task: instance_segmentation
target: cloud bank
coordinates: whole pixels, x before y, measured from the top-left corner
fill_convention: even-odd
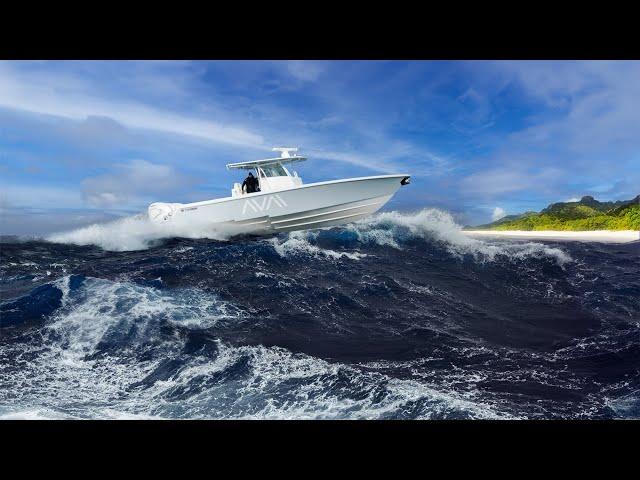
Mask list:
[[[145,160],[137,159],[125,165],[116,165],[113,172],[82,180],[82,193],[84,201],[92,207],[120,207],[128,205],[132,202],[139,204],[154,196],[175,194],[197,183],[196,179],[190,178],[178,172],[172,166],[155,164]]]

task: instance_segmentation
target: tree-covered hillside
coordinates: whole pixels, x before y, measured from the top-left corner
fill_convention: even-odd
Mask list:
[[[472,227],[476,229],[505,230],[570,230],[574,231],[597,230],[640,230],[640,194],[630,201],[600,202],[589,196],[584,196],[579,202],[560,202],[552,204],[538,213],[532,212],[505,217],[493,223]]]

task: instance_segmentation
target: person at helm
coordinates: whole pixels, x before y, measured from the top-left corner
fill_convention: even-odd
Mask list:
[[[253,193],[259,191],[258,184],[258,180],[253,175],[250,171],[247,177],[242,184],[242,190],[244,191],[246,186],[246,193]]]

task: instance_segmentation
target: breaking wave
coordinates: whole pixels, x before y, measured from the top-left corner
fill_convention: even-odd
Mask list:
[[[438,242],[444,245],[449,253],[458,257],[470,255],[477,261],[494,261],[498,258],[522,259],[530,257],[553,257],[560,266],[571,261],[571,257],[559,249],[532,242],[502,242],[498,244],[471,238],[465,234],[449,213],[434,209],[424,209],[415,213],[385,212],[376,214],[367,219],[341,227],[289,233],[269,239],[279,256],[298,255],[303,254],[334,259],[344,258],[354,260],[362,259],[366,254],[356,251],[337,250],[318,246],[316,240],[325,232],[350,232],[360,244],[375,244],[400,249],[405,242],[415,239]],[[137,215],[102,224],[96,224],[63,233],[51,235],[46,240],[53,242],[80,245],[95,245],[110,251],[125,251],[146,249],[157,245],[161,240],[171,238],[209,239],[227,241],[239,233],[228,225],[195,224],[191,222],[180,222],[178,218],[168,224],[156,224],[149,221],[145,215]]]
[[[385,212],[376,214],[366,219],[338,228],[311,231],[293,232],[282,238],[275,238],[270,241],[281,256],[304,254],[316,256],[321,255],[335,259],[344,258],[358,260],[368,255],[357,251],[338,251],[317,246],[318,241],[335,233],[334,240],[348,244],[349,237],[344,238],[343,232],[353,235],[358,246],[370,244],[402,250],[403,245],[410,241],[421,240],[428,243],[435,242],[444,246],[447,252],[456,257],[461,258],[467,255],[480,262],[488,261],[492,262],[502,259],[517,260],[548,257],[553,259],[561,266],[572,261],[571,257],[561,249],[534,242],[493,242],[475,239],[468,237],[449,213],[434,209],[424,209],[415,213]]]
[[[176,322],[184,326],[196,325],[200,327],[214,326],[216,322],[223,319],[240,318],[243,314],[242,310],[209,294],[193,289],[183,289],[169,293],[157,288],[138,285],[128,282],[116,282],[103,279],[66,276],[52,283],[62,292],[61,306],[51,317],[52,322],[47,327],[50,332],[55,332],[59,338],[63,338],[71,351],[81,351],[85,353],[96,347],[97,343],[105,338],[110,330],[131,332],[134,325],[136,335],[144,336],[151,322],[165,321]]]
[[[204,343],[200,335],[215,332],[219,320],[233,321],[248,315],[243,310],[210,294],[193,289],[168,293],[156,288],[92,278],[67,276],[48,284],[62,294],[60,306],[50,315],[41,333],[46,348],[22,349],[29,359],[18,373],[4,371],[0,399],[0,419],[83,418],[223,418],[394,418],[408,410],[415,418],[508,418],[512,416],[476,399],[474,394],[442,390],[414,379],[399,379],[367,370],[367,365],[347,365],[289,351],[281,347],[233,346],[216,339]],[[40,398],[32,398],[47,407],[35,407],[29,404],[10,409],[6,407],[8,393],[24,391],[31,384],[38,385]],[[0,369],[10,370],[9,364]]]
[[[548,247],[544,244],[531,242],[523,243],[501,242],[497,244],[471,238],[465,234],[460,225],[456,223],[450,214],[437,209],[424,209],[414,214],[403,214],[395,211],[380,213],[368,219],[349,225],[345,228],[355,233],[360,241],[401,249],[403,242],[411,239],[434,240],[443,244],[450,253],[459,257],[466,255],[472,255],[476,260],[493,261],[500,257],[515,259],[523,259],[529,257],[552,257],[561,265],[571,261],[571,257],[560,249]]]
[[[322,256],[335,259],[347,258],[353,260],[358,260],[367,256],[366,254],[357,252],[339,251],[326,248],[322,248],[312,243],[319,237],[319,231],[295,231],[288,234],[281,239],[277,238],[273,238],[269,240],[278,254],[282,257],[286,257],[292,255],[310,255],[316,257]]]

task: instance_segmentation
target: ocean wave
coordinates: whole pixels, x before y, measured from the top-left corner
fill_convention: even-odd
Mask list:
[[[636,391],[618,398],[607,398],[606,402],[616,413],[625,418],[640,418],[640,390],[634,390]]]
[[[218,320],[243,317],[244,312],[232,303],[223,301],[211,294],[203,292],[195,288],[187,288],[168,291],[129,282],[121,282],[76,275],[66,275],[51,282],[40,285],[27,294],[2,304],[3,322],[8,325],[23,323],[30,320],[48,320],[46,328],[54,330],[65,329],[68,325],[75,335],[86,332],[68,340],[75,346],[84,345],[90,337],[97,341],[109,327],[120,322],[140,322],[144,320],[160,319],[178,323],[183,326],[195,326],[202,328],[213,326]],[[16,321],[10,321],[15,317]]]
[[[14,358],[12,362],[0,362],[0,418],[122,418],[135,415],[148,416],[135,399],[127,398],[129,388],[147,375],[175,349],[182,347],[180,334],[175,336],[170,332],[203,331],[212,328],[221,321],[232,321],[246,315],[240,308],[213,295],[192,288],[167,291],[126,282],[112,281],[89,277],[71,276],[60,278],[46,286],[59,292],[57,310],[47,313],[46,322],[34,334],[33,341],[26,343],[9,341],[7,335],[0,348],[0,358]],[[85,407],[92,402],[109,407],[103,411]],[[168,330],[167,339],[162,334],[163,328]],[[44,409],[31,406],[47,405]]]
[[[250,345],[235,346],[209,337],[201,337],[200,342],[211,343],[207,349],[186,348],[191,336],[179,333],[186,329],[197,336],[217,326],[220,320],[241,318],[245,313],[234,305],[194,289],[169,292],[126,282],[71,276],[50,283],[62,293],[61,304],[39,331],[43,345],[8,343],[2,347],[1,356],[24,358],[16,371],[15,361],[0,365],[0,418],[373,418],[504,418],[510,415],[476,398],[474,393],[445,390],[415,379],[399,379],[355,365],[332,362],[276,346]],[[4,398],[12,392],[21,392],[19,398]]]
[[[5,411],[1,411],[5,409],[0,409],[0,420],[66,420],[75,418],[70,416],[55,410],[56,409],[38,408],[34,408],[32,409],[20,409]]]
[[[85,354],[92,351],[99,342],[103,341],[109,337],[128,336],[134,324],[137,338],[144,338],[150,322],[157,322],[165,321],[185,327],[210,328],[223,319],[241,318],[245,313],[232,303],[223,301],[213,295],[193,288],[167,291],[128,282],[117,282],[95,278],[85,278],[82,287],[68,288],[73,277],[64,277],[55,283],[62,291],[62,306],[55,311],[46,327],[49,332],[55,332],[58,338],[63,339],[69,350]]]
[[[286,257],[292,255],[310,255],[316,257],[321,256],[336,259],[347,258],[353,260],[358,260],[368,255],[358,252],[338,251],[326,248],[322,248],[311,243],[317,239],[319,232],[317,231],[296,231],[288,233],[282,238],[273,238],[268,240],[276,251],[281,257]]]
[[[527,243],[508,241],[491,242],[471,238],[467,236],[449,213],[434,209],[424,209],[414,213],[403,213],[395,211],[378,213],[366,219],[343,226],[317,230],[292,232],[269,240],[280,256],[300,255],[321,256],[333,259],[347,258],[353,260],[358,260],[369,255],[360,251],[335,250],[318,245],[318,241],[332,236],[336,244],[345,243],[343,233],[350,234],[349,238],[355,239],[355,245],[347,239],[346,243],[359,249],[367,245],[375,245],[402,250],[409,241],[421,240],[429,244],[434,242],[442,246],[450,255],[459,258],[470,255],[476,262],[492,262],[500,260],[523,260],[529,258],[552,258],[558,265],[563,266],[572,261],[571,257],[561,249],[534,242]]]
[[[203,418],[274,419],[507,418],[599,417],[604,410],[598,389],[578,403],[579,396],[592,387],[581,375],[565,371],[565,365],[593,352],[591,346],[580,344],[580,352],[555,350],[560,356],[462,343],[449,349],[445,335],[416,360],[384,359],[351,363],[306,353],[301,349],[262,344],[265,331],[253,324],[266,320],[252,312],[251,322],[243,323],[249,313],[214,294],[193,288],[167,289],[71,274],[46,285],[58,292],[59,305],[34,332],[32,337],[8,332],[0,344],[0,418]],[[616,392],[631,385],[609,395],[608,408],[618,416],[637,417],[637,394],[620,397]],[[278,330],[287,328],[286,317],[275,315],[267,320]],[[410,289],[420,295],[438,293],[428,284]],[[324,337],[322,332],[314,331],[314,342],[333,342],[335,337]],[[240,342],[228,333],[241,324],[243,331]],[[519,397],[511,403],[503,390],[506,386]],[[554,403],[553,398],[571,398],[572,412],[565,402]],[[434,320],[429,317],[423,325],[432,329]],[[246,327],[255,333],[247,343]],[[255,277],[262,278],[267,274],[257,271]],[[636,358],[632,350],[626,358]],[[547,400],[541,392],[550,392]]]
[[[360,245],[373,244],[401,249],[406,241],[413,240],[435,241],[442,244],[451,255],[458,257],[469,255],[477,261],[495,261],[499,259],[552,258],[561,266],[572,261],[571,257],[561,249],[534,242],[488,241],[469,238],[449,213],[437,209],[427,208],[414,213],[404,213],[395,211],[378,213],[366,219],[343,226],[310,231],[295,231],[269,240],[279,256],[300,255],[322,256],[326,258],[359,260],[367,255],[363,252],[340,250],[320,247],[316,242],[319,233],[324,231],[347,232],[354,236]],[[153,224],[142,214],[102,224],[96,224],[70,231],[51,235],[45,239],[51,242],[81,245],[95,245],[110,251],[143,250],[157,245],[160,240],[171,238],[208,239],[228,241],[241,232],[229,225],[220,225],[175,221],[165,224]]]
[[[487,404],[477,401],[472,392],[464,394],[451,391],[442,391],[417,380],[393,378],[353,366],[330,362],[304,354],[294,353],[280,347],[250,346],[234,347],[218,342],[218,357],[213,361],[182,369],[169,379],[152,385],[147,393],[153,397],[152,403],[159,404],[182,394],[186,390],[195,393],[189,400],[190,408],[188,415],[219,418],[258,419],[325,419],[358,418],[363,419],[402,418],[406,415],[415,418],[511,418],[510,414],[502,412]],[[151,412],[158,415],[160,408]],[[232,385],[233,393],[229,389]]]
[[[468,240],[450,215],[435,209],[412,213],[386,212],[341,228],[296,232],[258,240],[226,241],[173,241],[145,251],[121,253],[67,247],[45,242],[2,244],[0,331],[0,418],[518,418],[637,418],[639,385],[637,372],[639,313],[637,248],[567,242],[560,251],[548,245],[512,240]]]
[[[414,213],[386,212],[379,213],[369,218],[347,225],[345,229],[354,233],[360,242],[369,243],[401,249],[404,241],[417,239],[441,242],[450,254],[459,257],[470,255],[477,261],[494,261],[498,259],[517,259],[551,257],[561,266],[572,261],[571,257],[559,248],[549,247],[540,243],[529,242],[525,243],[507,242],[493,243],[471,238],[464,234],[462,228],[449,213],[437,209],[427,208]]]
[[[31,385],[27,403],[46,404],[46,408],[33,408],[14,401],[11,408],[2,407],[0,417],[5,419],[84,418],[192,418],[263,419],[363,419],[419,418],[430,419],[465,418],[491,419],[513,418],[513,415],[479,399],[475,392],[457,392],[436,387],[420,380],[395,378],[354,366],[330,362],[304,354],[294,353],[280,347],[250,346],[236,347],[217,341],[218,355],[213,359],[203,359],[196,356],[180,357],[177,338],[173,350],[166,348],[163,358],[154,358],[146,362],[129,363],[126,359],[110,356],[98,358],[77,358],[72,361],[61,352],[43,357],[30,367],[39,371],[30,375],[26,384],[19,380],[12,388],[22,388]],[[158,374],[169,363],[178,365],[169,371]],[[74,389],[63,388],[73,383]]]

